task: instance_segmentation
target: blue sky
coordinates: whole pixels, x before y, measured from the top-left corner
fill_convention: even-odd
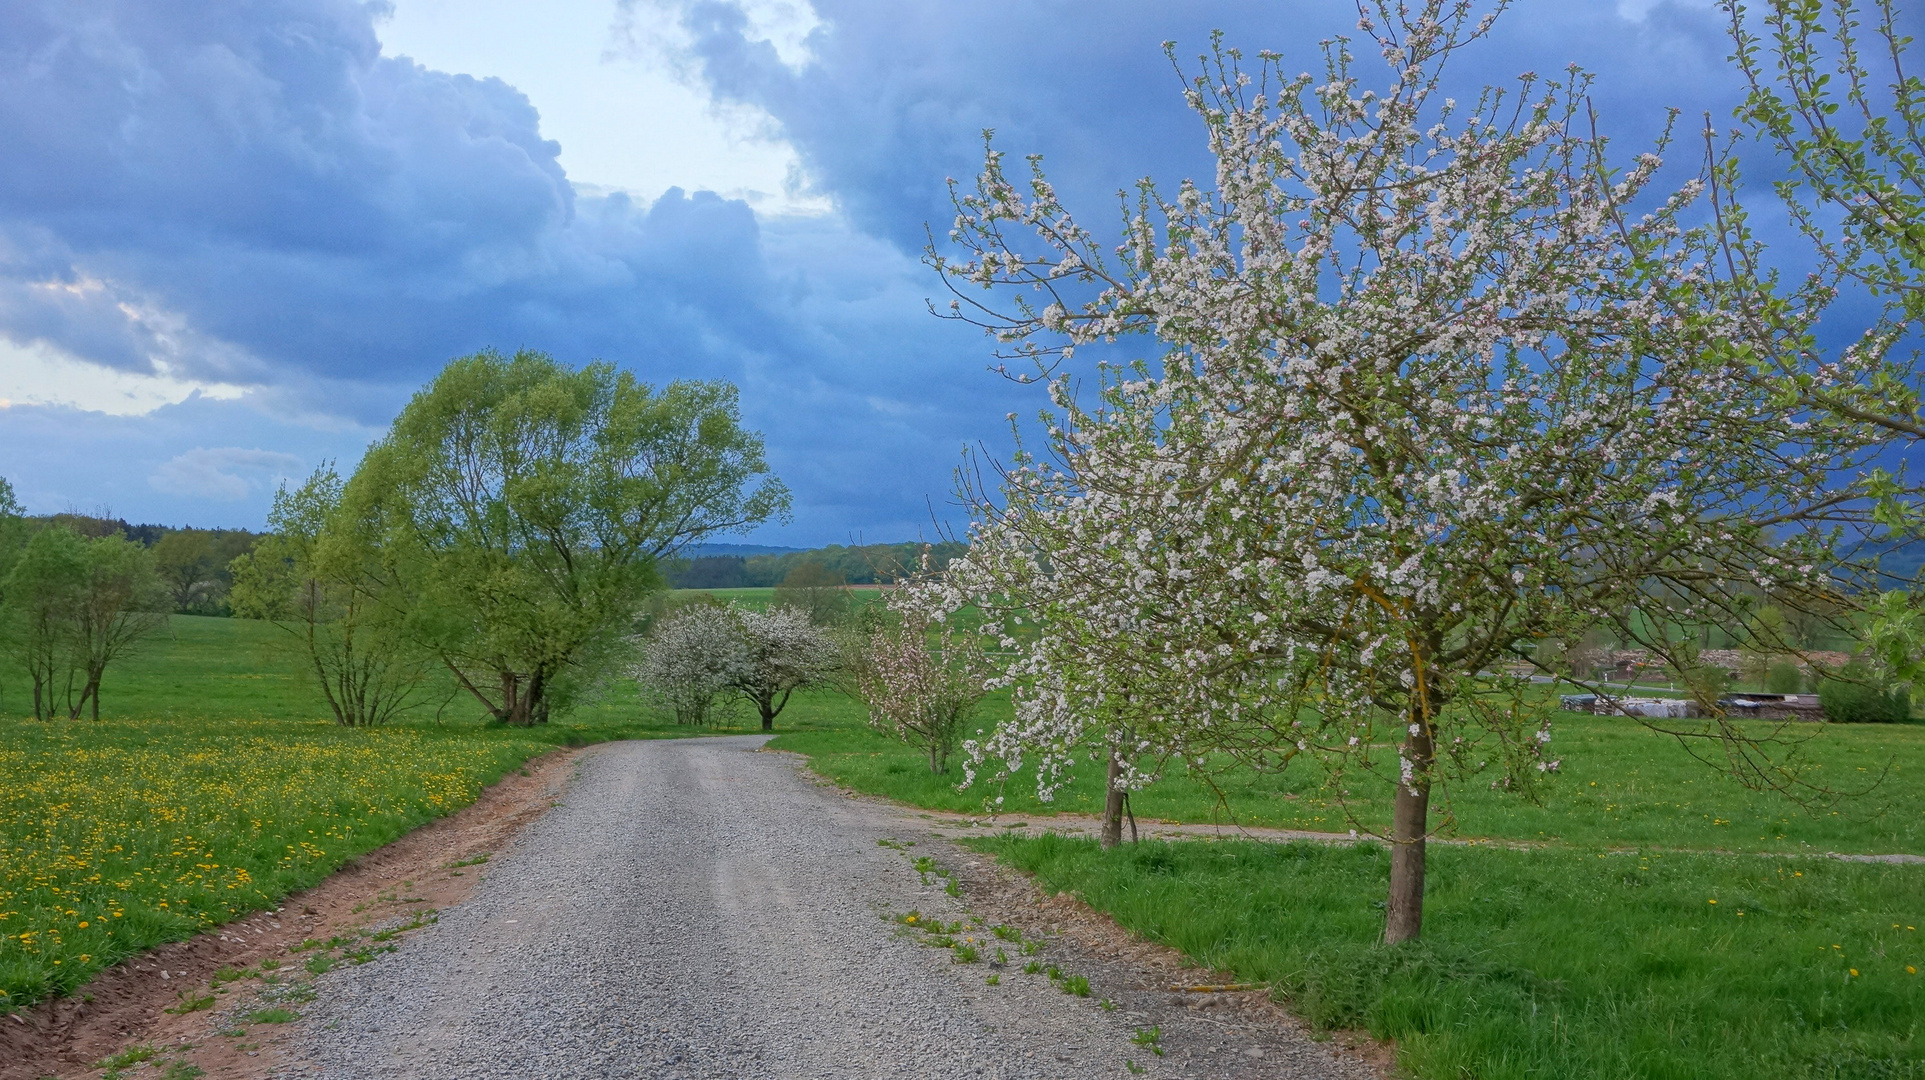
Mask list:
[[[941,286],[918,261],[926,225],[947,229],[946,177],[973,175],[985,127],[1012,153],[1042,152],[1068,200],[1098,222],[1114,216],[1114,192],[1140,176],[1208,178],[1201,127],[1186,111],[1160,42],[1193,56],[1216,28],[1244,50],[1271,49],[1310,69],[1320,40],[1354,25],[1354,5],[1336,0],[1255,3],[843,0],[394,0],[241,0],[159,5],[132,0],[14,0],[0,13],[0,387],[0,468],[32,511],[105,510],[142,522],[260,527],[275,485],[333,457],[347,467],[446,359],[485,347],[543,349],[568,362],[610,359],[651,380],[730,378],[796,500],[794,522],[753,539],[798,545],[914,537],[945,509],[962,445],[1003,443],[1005,412],[1033,412],[1041,398],[989,373],[991,342],[924,309]],[[1629,154],[1673,106],[1725,120],[1738,96],[1717,11],[1705,0],[1522,0],[1454,71],[1464,87],[1579,63],[1596,72],[1599,109]]]

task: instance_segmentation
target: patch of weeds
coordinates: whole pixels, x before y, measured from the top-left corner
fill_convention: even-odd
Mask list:
[[[1137,1063],[1130,1059],[1125,1059],[1124,1063],[1126,1070],[1132,1074],[1141,1074],[1147,1071],[1146,1067]]]
[[[1043,972],[1050,980],[1054,981],[1062,978],[1063,974],[1060,968],[1053,963],[1042,968]]]
[[[162,1010],[168,1014],[181,1015],[204,1010],[212,1007],[216,1001],[215,997],[211,995],[199,995],[190,997],[185,996],[175,1005]]]
[[[1006,966],[1009,962],[1005,951],[1000,947],[996,949],[994,958],[991,962],[993,966],[1000,967]]]
[[[1037,954],[1043,949],[1043,943],[1039,940],[1027,940],[1022,943],[1020,950],[1021,954],[1027,956],[1032,956]]]
[[[1160,1025],[1136,1028],[1130,1041],[1149,1050],[1157,1056],[1163,1056],[1164,1052],[1160,1045],[1161,1034]]]
[[[266,959],[261,962],[260,967],[262,971],[267,972],[277,971],[282,965],[280,961],[276,959]]]
[[[1098,1005],[1105,1011],[1114,1012],[1118,1007],[1117,1003],[1112,1000],[1107,998],[1099,999]]]
[[[248,977],[251,973],[245,969],[236,968],[229,966],[217,970],[210,978],[210,985],[217,990],[229,983],[238,981]]]
[[[950,896],[960,898],[962,894],[962,891],[959,883],[954,877],[947,880],[943,890]]]
[[[1037,961],[1031,961],[1024,966],[1023,970],[1025,974],[1036,974],[1042,972],[1042,966]]]
[[[437,923],[439,914],[431,910],[416,912],[408,922],[388,928],[371,935],[372,940],[378,942],[387,942],[406,932]]]
[[[322,953],[311,957],[305,963],[305,968],[310,974],[319,975],[331,970],[338,962],[334,956],[326,953]]]
[[[306,939],[301,942],[290,949],[291,952],[298,953],[304,952],[323,947],[323,943],[316,939]]]
[[[357,965],[368,963],[380,954],[394,952],[396,948],[390,944],[378,947],[366,947],[346,953],[344,958]]]
[[[302,1004],[314,1000],[318,993],[311,981],[303,981],[277,988],[272,1000],[288,1004]]]
[[[891,837],[877,840],[878,846],[899,851],[905,851],[914,846],[914,842],[905,842]]]
[[[996,986],[1000,984],[1000,973],[988,975],[985,980],[987,986]]]
[[[1021,943],[1023,939],[1023,935],[1019,929],[1003,924],[999,924],[990,928],[992,933],[999,939],[1010,942]]]
[[[966,941],[954,944],[952,948],[954,962],[964,964],[976,963],[981,958],[977,946]]]
[[[490,853],[483,853],[469,859],[456,861],[448,863],[449,869],[454,869],[485,864],[490,860]]]
[[[1091,992],[1087,977],[1079,975],[1065,977],[1061,982],[1061,988],[1065,993],[1081,998],[1087,998]]]
[[[927,885],[931,874],[939,873],[935,859],[928,856],[918,856],[913,861],[913,867],[920,875],[922,883]]]
[[[298,1019],[298,1015],[291,1010],[277,1006],[261,1009],[247,1014],[247,1018],[250,1023],[263,1024],[273,1024],[288,1023]]]
[[[928,940],[927,944],[941,948],[952,948],[956,945],[956,941],[952,936],[945,934],[932,934]]]
[[[168,1063],[159,1080],[197,1080],[205,1075],[205,1071],[197,1065],[181,1061],[173,1061]]]
[[[225,1037],[236,1038],[244,1036],[248,1033],[244,1027],[235,1027],[220,1031],[217,1033]]]
[[[108,1070],[112,1072],[151,1060],[160,1052],[152,1045],[133,1045],[96,1063],[96,1067]]]

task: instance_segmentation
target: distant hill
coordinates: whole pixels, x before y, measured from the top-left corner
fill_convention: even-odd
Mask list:
[[[690,546],[682,550],[681,557],[690,560],[701,558],[722,557],[744,557],[762,555],[782,555],[798,552],[806,549],[790,547],[744,544],[718,543],[704,543]]]

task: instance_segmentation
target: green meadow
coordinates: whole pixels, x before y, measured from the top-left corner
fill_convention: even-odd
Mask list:
[[[1209,966],[1264,983],[1319,1027],[1363,1028],[1395,1041],[1404,1071],[1415,1077],[1924,1077],[1925,957],[1915,927],[1925,923],[1925,866],[1837,861],[1822,852],[1925,854],[1925,724],[1811,728],[1799,750],[1817,784],[1851,795],[1808,806],[1731,783],[1674,740],[1617,718],[1563,716],[1554,733],[1563,771],[1536,804],[1470,784],[1451,799],[1452,836],[1506,843],[1432,846],[1426,937],[1416,945],[1379,945],[1387,860],[1380,846],[1209,841],[1135,844],[1106,853],[1086,841],[985,832],[980,847]],[[482,723],[474,705],[440,687],[404,722],[373,730],[337,729],[275,628],[246,620],[174,616],[169,630],[107,676],[102,722],[29,721],[17,684],[0,686],[0,1011],[73,990],[106,964],[271,904],[357,855],[472,801],[485,784],[556,745],[750,731],[748,713],[699,732],[677,726],[620,679],[556,723],[523,731]],[[855,702],[829,690],[798,694],[778,721],[774,747],[807,755],[814,770],[847,788],[931,809],[1032,816],[1097,810],[1101,779],[1087,767],[1050,803],[1039,802],[1026,777],[958,789],[959,774],[931,775],[920,752],[869,730]],[[1299,765],[1271,775],[1224,767],[1197,775],[1179,768],[1131,800],[1137,818],[1346,832],[1351,826],[1322,773]],[[1382,794],[1354,781],[1349,805],[1366,826],[1382,820]],[[726,599],[766,605],[770,589],[717,591]],[[978,720],[986,726],[1009,707],[991,698]]]

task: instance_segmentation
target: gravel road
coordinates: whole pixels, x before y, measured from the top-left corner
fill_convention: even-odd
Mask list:
[[[906,853],[877,841],[922,836],[914,814],[843,795],[810,781],[789,755],[756,752],[764,738],[749,737],[616,743],[588,753],[563,801],[491,862],[476,894],[375,962],[323,976],[282,1076],[343,1078],[1106,1077],[1127,1075],[1126,1058],[1155,1075],[1193,1075],[1130,1041],[1140,1017],[1064,994],[1043,977],[1007,970],[993,987],[985,964],[955,964],[949,950],[929,947],[891,918],[914,909],[950,920],[966,918],[967,906],[916,871]],[[1236,1075],[1313,1076],[1359,1075],[1303,1039],[1285,1060],[1237,1062]]]

